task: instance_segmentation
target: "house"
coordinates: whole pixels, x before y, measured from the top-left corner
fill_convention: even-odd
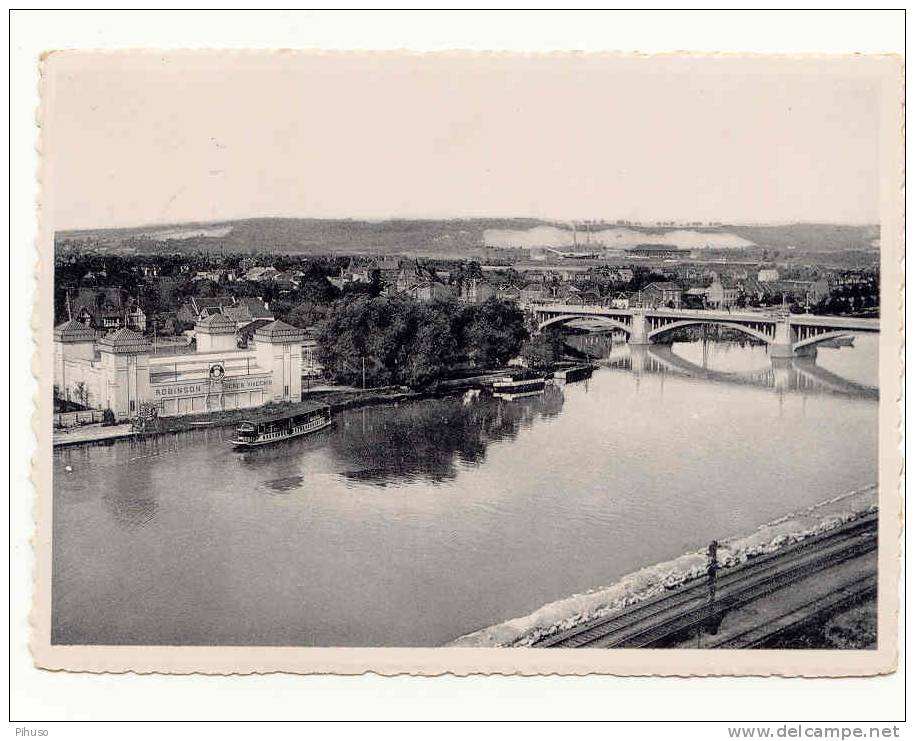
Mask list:
[[[400,268],[400,259],[389,257],[384,257],[379,263],[378,274],[380,282],[384,285],[392,285],[396,283],[397,278]]]
[[[612,308],[622,309],[626,309],[630,308],[631,293],[626,292],[618,292],[611,298],[609,303]]]
[[[395,282],[396,291],[401,292],[410,292],[413,287],[417,284],[428,280],[429,276],[424,273],[422,269],[416,261],[410,261],[403,264],[400,269]]]
[[[247,270],[243,275],[243,279],[250,282],[267,282],[272,280],[281,272],[272,266],[254,266]]]
[[[461,284],[459,297],[462,302],[467,303],[482,303],[495,295],[495,290],[490,284],[483,280],[478,278],[470,278],[464,280]]]
[[[216,283],[220,283],[224,275],[224,272],[220,270],[212,270],[210,271],[199,271],[191,278],[192,282],[197,282],[207,280]]]
[[[232,305],[226,306],[222,309],[222,313],[231,320],[235,322],[237,328],[241,329],[253,321],[262,320],[266,320],[271,321],[275,320],[275,316],[266,303],[260,297],[244,297],[236,300]]]
[[[815,281],[789,280],[771,284],[777,295],[784,295],[786,300],[808,305],[817,303],[830,296],[831,290],[826,279],[822,278]]]
[[[523,304],[529,304],[543,301],[549,299],[549,294],[541,283],[531,282],[524,285],[520,290],[520,302]]]
[[[769,294],[768,283],[764,283],[754,278],[749,278],[742,282],[741,285],[742,292],[750,299],[760,302]]]
[[[71,317],[82,323],[99,330],[109,331],[128,326],[128,314],[133,314],[132,323],[145,329],[146,319],[139,306],[135,300],[127,301],[125,292],[116,287],[109,286],[101,288],[80,287],[74,300],[69,303]]]
[[[438,277],[436,271],[423,267],[415,260],[402,264],[394,286],[395,292],[406,293],[421,301],[454,297],[454,292],[450,286],[444,284]]]
[[[362,283],[366,284],[371,283],[378,270],[377,264],[373,259],[367,258],[359,258],[353,257],[346,268],[341,269],[340,276],[346,278],[345,282],[354,283]]]
[[[341,290],[348,284],[368,284],[373,282],[375,278],[379,273],[376,262],[372,259],[358,258],[350,258],[349,264],[345,267],[341,268],[337,276],[329,276],[327,279],[331,284]],[[278,276],[275,280],[279,281],[282,279]]]
[[[139,303],[135,303],[127,312],[125,316],[127,328],[135,330],[142,333],[146,331],[147,325],[147,315],[140,306]]]
[[[496,290],[495,294],[498,299],[508,301],[520,302],[521,294],[520,290],[516,287],[511,285],[501,285]]]
[[[688,289],[683,295],[682,299],[684,308],[705,308],[707,296],[707,288],[703,287],[694,287]]]
[[[733,279],[726,277],[716,277],[711,284],[706,290],[706,302],[708,307],[717,309],[728,308],[735,305],[741,293],[740,287]]]
[[[658,308],[659,307],[680,308],[682,301],[682,290],[677,284],[667,281],[659,281],[650,283],[637,292],[639,302],[642,306]]]
[[[454,296],[449,287],[435,281],[427,280],[413,285],[407,292],[419,301],[430,301],[436,299],[444,299]]]
[[[761,283],[775,282],[779,280],[779,271],[774,268],[765,268],[758,271],[757,280]]]
[[[273,285],[277,288],[280,293],[288,293],[296,289],[299,285],[299,281],[295,279],[292,273],[286,272],[281,272],[274,276],[272,281]]]
[[[177,312],[177,317],[179,321],[185,324],[195,324],[198,320],[212,313],[222,313],[224,308],[229,307],[235,304],[235,300],[232,296],[212,297],[200,297],[192,296],[185,301],[179,308]]]
[[[587,305],[600,305],[602,302],[602,297],[599,291],[595,288],[591,287],[581,291],[580,298],[583,303]]]

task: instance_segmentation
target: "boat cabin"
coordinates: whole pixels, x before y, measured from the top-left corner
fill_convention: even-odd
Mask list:
[[[305,434],[320,429],[329,425],[331,421],[331,414],[330,407],[326,405],[316,405],[311,408],[291,414],[287,413],[264,418],[241,421],[236,428],[236,438],[233,442],[239,445],[259,445]]]

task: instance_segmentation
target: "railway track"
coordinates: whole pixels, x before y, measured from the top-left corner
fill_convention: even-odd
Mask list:
[[[716,581],[716,595],[713,604],[708,601],[708,581],[700,578],[679,589],[640,603],[630,608],[543,638],[532,645],[543,648],[596,648],[649,647],[675,635],[686,632],[704,623],[718,619],[728,612],[816,572],[868,552],[876,547],[877,513],[872,513],[823,534],[737,566],[721,570]]]
[[[706,643],[705,648],[718,648],[737,649],[758,648],[775,639],[790,633],[819,618],[842,609],[862,599],[876,595],[878,586],[876,573],[861,576],[845,584],[827,598],[813,600],[794,610],[770,624],[754,628],[718,641],[712,640]]]

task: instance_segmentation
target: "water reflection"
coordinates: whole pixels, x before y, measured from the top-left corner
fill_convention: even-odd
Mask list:
[[[605,334],[587,337],[571,336],[565,342],[576,352],[598,360],[606,367],[627,371],[637,376],[644,374],[674,374],[704,381],[757,386],[774,390],[780,393],[789,392],[837,394],[874,401],[879,400],[879,391],[876,386],[851,379],[830,370],[818,362],[818,353],[843,353],[847,356],[854,352],[853,345],[844,343],[803,356],[789,359],[770,359],[765,345],[748,340],[723,342],[708,340],[639,346],[632,346]],[[872,348],[864,348],[862,353],[868,353]]]
[[[329,439],[329,447],[342,468],[341,475],[349,480],[385,486],[389,483],[421,479],[437,483],[455,478],[458,473],[458,462],[464,466],[477,466],[485,460],[488,445],[496,440],[515,440],[520,430],[533,424],[537,418],[556,416],[561,412],[564,399],[562,389],[549,384],[541,395],[510,400],[497,399],[487,395],[474,395],[429,400],[344,414],[337,421],[338,432]]]
[[[304,476],[300,475],[295,475],[291,476],[286,476],[264,482],[264,486],[269,490],[276,493],[283,493],[300,488],[304,480]]]

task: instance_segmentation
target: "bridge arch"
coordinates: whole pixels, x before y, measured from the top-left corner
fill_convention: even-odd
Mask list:
[[[822,342],[831,340],[846,336],[854,333],[846,329],[847,330],[836,330],[825,332],[821,334],[813,336],[797,342],[792,343],[793,350],[796,351],[802,348],[812,346]]]
[[[625,332],[630,335],[633,329],[628,325],[618,320],[611,317],[595,314],[571,314],[551,317],[538,323],[538,332],[549,326],[565,323],[569,321],[586,319],[589,320],[596,320],[605,323],[614,328]]]
[[[647,333],[647,338],[651,340],[670,330],[691,326],[708,325],[716,325],[730,328],[743,333],[751,337],[762,341],[768,344],[772,344],[774,340],[773,337],[752,328],[739,323],[713,319],[691,318],[679,321],[675,321],[652,330]]]

